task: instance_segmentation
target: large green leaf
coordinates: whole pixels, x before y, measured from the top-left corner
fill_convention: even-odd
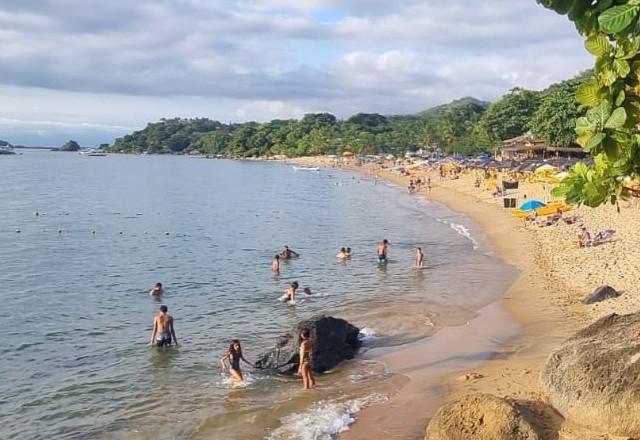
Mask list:
[[[613,67],[618,77],[624,78],[625,77],[630,73],[630,66],[628,62],[626,60],[622,59],[615,59],[613,63]]]
[[[591,133],[597,130],[596,124],[595,124],[590,121],[585,117],[581,117],[576,120],[576,125],[575,130],[578,135],[582,135],[586,133],[591,132]]]
[[[600,87],[596,82],[592,81],[588,81],[581,84],[576,90],[576,98],[579,102],[581,104],[588,107],[596,107],[600,103],[599,94]]]
[[[606,36],[601,33],[590,35],[585,42],[585,48],[592,54],[596,56],[602,56],[609,52],[611,47],[609,42]]]
[[[604,100],[601,104],[587,112],[586,117],[591,126],[595,127],[595,131],[599,131],[603,129],[607,120],[608,120],[611,114],[612,107],[610,102],[608,100]]]
[[[638,6],[631,4],[625,4],[612,7],[606,10],[599,15],[598,19],[601,29],[605,32],[613,34],[621,32],[631,24],[636,17],[640,9]]]
[[[613,112],[605,124],[604,127],[608,129],[617,129],[623,127],[626,121],[627,117],[626,110],[622,107],[617,107]]]
[[[595,135],[585,144],[584,148],[586,151],[590,151],[595,148],[602,143],[602,141],[606,138],[606,134],[604,133],[599,133]]]

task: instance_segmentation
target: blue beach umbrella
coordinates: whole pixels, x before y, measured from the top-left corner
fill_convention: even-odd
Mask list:
[[[544,203],[537,200],[529,200],[521,205],[519,209],[522,211],[532,211],[542,207],[546,205]]]

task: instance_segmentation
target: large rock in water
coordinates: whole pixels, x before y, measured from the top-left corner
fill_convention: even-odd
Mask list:
[[[603,301],[612,298],[618,298],[621,294],[612,287],[607,285],[599,287],[593,292],[585,297],[583,301],[584,304],[590,304]]]
[[[345,320],[322,315],[298,323],[291,332],[279,338],[274,348],[260,357],[256,364],[257,368],[273,370],[283,374],[292,374],[297,371],[299,364],[299,354],[300,334],[303,329],[310,329],[314,350],[312,356],[312,370],[319,373],[329,370],[344,360],[352,359],[360,346],[360,342],[358,338],[359,329]]]
[[[512,401],[487,394],[472,394],[445,405],[439,409],[428,425],[425,440],[460,440],[464,439],[485,440],[537,440],[542,438],[531,421],[529,412]]]
[[[584,426],[598,431],[616,435],[636,437],[640,436],[640,313],[626,315],[611,314],[595,322],[564,342],[558,350],[552,353],[541,373],[541,382],[551,404],[566,418]]]

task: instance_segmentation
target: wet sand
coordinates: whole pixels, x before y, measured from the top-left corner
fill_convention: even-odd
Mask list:
[[[498,256],[519,269],[519,277],[505,293],[502,301],[486,308],[466,326],[444,329],[434,338],[384,353],[368,352],[366,356],[375,356],[387,364],[391,372],[408,376],[409,380],[387,403],[364,409],[357,417],[357,421],[341,438],[350,440],[378,438],[382,432],[388,439],[422,439],[429,419],[441,404],[471,392],[486,392],[516,399],[538,414],[550,438],[581,439],[602,438],[595,434],[562,424],[562,418],[545,404],[538,380],[539,373],[551,351],[563,340],[594,319],[614,311],[621,313],[637,309],[640,301],[635,295],[623,295],[622,301],[610,301],[597,306],[584,306],[579,302],[585,294],[607,281],[617,288],[633,289],[633,272],[638,269],[638,258],[632,250],[639,239],[626,240],[639,225],[638,211],[631,207],[619,215],[610,207],[596,209],[582,208],[575,210],[589,227],[597,230],[612,227],[623,233],[624,240],[595,248],[579,249],[574,247],[575,226],[527,227],[507,210],[501,209],[488,192],[474,189],[472,175],[464,175],[461,179],[441,181],[434,173],[431,177],[433,189],[427,197],[469,217],[482,226]],[[539,184],[526,184],[520,191],[542,199],[547,191]],[[406,187],[409,178],[382,171],[378,177]],[[327,166],[328,162],[304,159],[306,163],[314,163]],[[364,168],[350,167],[358,171],[367,172]]]

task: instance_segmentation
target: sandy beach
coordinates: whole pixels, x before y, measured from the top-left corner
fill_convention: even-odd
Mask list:
[[[514,399],[537,414],[542,429],[548,437],[571,440],[612,438],[603,433],[589,432],[566,423],[558,413],[545,403],[538,376],[550,352],[564,340],[592,321],[610,313],[629,313],[640,309],[635,285],[640,273],[640,262],[635,251],[640,243],[640,238],[634,233],[640,225],[637,207],[622,206],[619,214],[615,206],[604,206],[596,209],[581,207],[571,210],[591,232],[611,228],[617,231],[618,240],[595,247],[581,248],[576,247],[576,225],[528,226],[500,206],[502,199],[493,197],[489,191],[474,187],[475,175],[463,173],[458,179],[442,179],[433,172],[431,192],[423,191],[425,196],[471,218],[481,226],[500,257],[520,271],[517,279],[505,293],[503,301],[488,307],[466,326],[446,329],[433,338],[393,352],[366,354],[381,357],[391,372],[406,375],[409,379],[386,404],[367,408],[358,415],[356,423],[340,438],[349,439],[371,439],[382,434],[391,439],[424,439],[425,428],[430,418],[441,404],[472,392],[485,392]],[[605,283],[624,293],[619,298],[591,305],[582,304],[583,297]],[[548,189],[538,183],[527,183],[520,187],[520,194],[544,200],[549,198]],[[406,187],[410,177],[377,170],[378,177]],[[334,164],[326,158],[303,158],[300,163],[329,166]],[[352,169],[370,174],[374,170],[365,166],[345,165]],[[453,343],[460,354],[459,359],[447,359]]]

